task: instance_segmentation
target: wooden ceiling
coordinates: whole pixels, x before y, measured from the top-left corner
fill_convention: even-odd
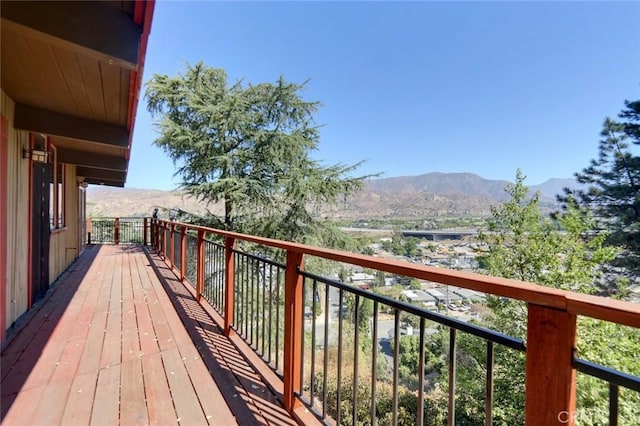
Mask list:
[[[154,5],[154,1],[0,1],[1,32],[1,87],[16,103],[14,128],[48,135],[57,149],[59,161],[77,165],[79,177],[88,183],[123,186],[126,179],[135,112],[141,83],[142,69]]]

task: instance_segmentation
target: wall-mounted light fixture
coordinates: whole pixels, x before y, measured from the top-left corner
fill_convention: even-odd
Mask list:
[[[24,149],[23,152],[23,158],[28,159],[30,159],[35,162],[46,163],[47,163],[48,156],[48,152],[43,150],[33,149]]]

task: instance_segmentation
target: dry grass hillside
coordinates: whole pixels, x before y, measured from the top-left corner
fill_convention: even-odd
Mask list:
[[[399,193],[393,192],[373,191],[365,189],[333,207],[321,209],[320,214],[324,217],[344,219],[401,218],[483,215],[489,214],[490,207],[495,201],[480,197],[457,194],[447,195],[424,192],[405,192]],[[221,205],[206,205],[177,191],[166,191],[124,188],[96,187],[90,186],[87,192],[87,214],[91,217],[109,217],[150,216],[154,208],[159,208],[161,216],[168,216],[169,209],[177,208],[195,214],[203,214],[208,210],[215,214],[222,214],[223,210]]]
[[[90,186],[87,191],[87,215],[91,217],[117,217],[140,216],[150,216],[155,208],[159,208],[161,215],[167,216],[169,209],[176,208],[197,214],[206,213],[207,209],[206,205],[177,191],[168,191],[127,188],[117,188],[101,186]],[[209,210],[215,213],[220,213],[221,209],[216,206],[209,206]]]
[[[504,188],[509,182],[501,180],[489,180],[470,173],[429,173],[422,175],[378,179],[367,182],[364,189],[348,198],[334,207],[321,208],[319,213],[323,216],[337,219],[412,218],[454,216],[482,216],[490,214],[490,207],[506,199]],[[206,213],[207,209],[216,214],[222,214],[222,205],[206,205],[177,191],[169,191],[91,186],[88,190],[88,214],[95,217],[100,216],[122,217],[129,216],[149,216],[155,207],[159,208],[162,216],[168,216],[168,210],[174,208],[197,214]],[[556,209],[554,198],[565,186],[575,186],[575,181],[570,179],[552,179],[540,185],[531,186],[531,191],[541,191],[541,208],[547,212]]]

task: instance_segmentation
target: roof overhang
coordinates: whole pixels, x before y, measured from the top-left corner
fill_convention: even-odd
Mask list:
[[[144,61],[155,1],[0,1],[1,33],[1,87],[16,103],[14,125],[16,129],[47,135],[58,153],[58,161],[77,165],[78,177],[89,183],[123,186],[126,180],[135,116],[142,80]]]

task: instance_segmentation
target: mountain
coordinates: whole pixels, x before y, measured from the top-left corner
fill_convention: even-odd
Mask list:
[[[409,176],[375,179],[367,182],[367,189],[376,192],[412,193],[421,192],[428,192],[443,195],[465,195],[484,198],[496,201],[505,201],[508,197],[504,190],[509,181],[503,180],[492,180],[470,173],[446,173],[434,172],[415,176]],[[581,187],[574,178],[552,178],[540,184],[528,186],[531,193],[540,192],[543,201],[552,201],[556,199],[556,195],[563,193],[565,187],[574,188]]]
[[[489,180],[472,173],[446,173],[435,172],[414,176],[393,177],[371,180],[367,182],[367,189],[376,192],[410,193],[423,192],[429,192],[434,194],[447,195],[464,195],[484,198],[497,201],[502,201],[507,198],[503,188],[510,182],[503,180]]]
[[[531,192],[539,191],[543,197],[552,198],[555,200],[556,195],[563,194],[565,188],[577,189],[582,187],[583,185],[579,184],[574,178],[567,178],[563,179],[557,178],[552,178],[538,185],[531,185],[529,188]]]
[[[443,173],[436,172],[415,176],[394,177],[368,180],[363,190],[348,197],[337,206],[320,209],[320,214],[325,217],[353,219],[436,217],[449,216],[482,216],[489,215],[491,206],[508,199],[504,189],[509,182],[504,180],[490,180],[471,173]],[[196,214],[204,214],[208,209],[219,215],[223,211],[220,205],[206,206],[178,191],[168,191],[90,186],[87,192],[87,210],[89,216],[111,216],[116,217],[150,215],[155,207],[160,207],[161,216],[168,216],[168,209],[177,208]],[[555,195],[561,193],[564,187],[576,187],[577,183],[572,179],[551,179],[539,185],[533,185],[529,189],[541,192],[541,204],[545,211],[557,210]]]
[[[90,185],[87,190],[87,216],[92,217],[119,217],[142,216],[151,216],[154,208],[159,208],[163,216],[168,216],[167,209],[177,208],[197,214],[204,214],[207,210],[207,206],[191,197],[187,196],[179,191],[168,191],[145,189],[108,187]],[[217,211],[214,206],[215,213],[219,213],[223,210]]]

